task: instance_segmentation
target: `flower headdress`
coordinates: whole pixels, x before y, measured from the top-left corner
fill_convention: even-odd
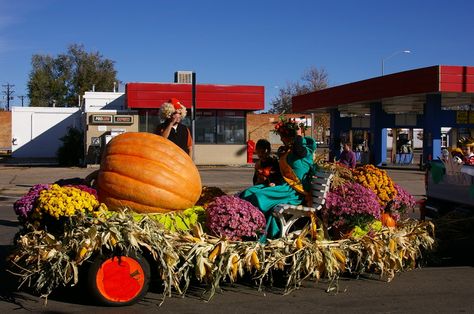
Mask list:
[[[474,139],[469,137],[468,138],[464,137],[462,137],[462,138],[458,140],[458,146],[461,146],[474,147]]]
[[[304,132],[307,128],[307,126],[303,123],[302,122],[298,123],[295,118],[287,118],[283,115],[279,115],[279,121],[277,122],[276,123],[273,131],[274,133],[284,137],[295,137],[297,133],[298,128],[299,128]]]
[[[171,98],[168,102],[163,103],[160,108],[160,112],[159,113],[161,118],[166,120],[167,119],[171,118],[172,115],[176,112],[178,112],[181,116],[184,119],[186,115],[186,107],[181,104],[179,100],[175,98]]]

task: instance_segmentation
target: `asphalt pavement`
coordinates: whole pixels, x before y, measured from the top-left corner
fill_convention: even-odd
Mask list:
[[[338,293],[329,293],[325,291],[329,283],[325,281],[316,282],[308,280],[300,289],[286,296],[278,287],[268,288],[259,292],[256,287],[245,284],[226,285],[208,302],[199,297],[203,291],[200,287],[194,287],[185,298],[175,296],[165,299],[161,306],[162,296],[160,292],[153,288],[141,302],[132,306],[119,308],[108,308],[91,305],[82,292],[65,288],[50,297],[46,306],[40,297],[23,291],[17,291],[17,285],[12,276],[5,272],[5,259],[12,246],[13,238],[19,227],[17,220],[12,208],[13,202],[27,192],[30,187],[39,183],[51,183],[61,179],[83,178],[98,168],[63,168],[59,167],[6,165],[0,163],[0,313],[144,313],[153,312],[176,313],[195,313],[199,312],[222,313],[287,313],[291,312],[306,313],[322,312],[341,313],[437,313],[474,312],[474,295],[473,291],[474,273],[472,261],[450,265],[445,263],[441,266],[430,266],[399,274],[389,283],[372,276],[356,278],[343,278],[338,281]],[[252,167],[199,167],[203,185],[219,187],[229,194],[235,193],[249,186],[252,179],[253,171]],[[399,184],[419,199],[425,195],[424,173],[413,169],[387,169],[389,175]],[[411,217],[418,218],[418,212],[413,212]]]

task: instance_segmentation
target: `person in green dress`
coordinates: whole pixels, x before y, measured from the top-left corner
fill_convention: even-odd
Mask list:
[[[293,119],[287,119],[281,116],[279,121],[275,126],[274,132],[280,135],[281,140],[284,145],[278,150],[280,171],[284,179],[281,184],[273,186],[269,186],[262,184],[255,185],[247,189],[240,193],[240,198],[248,201],[261,210],[265,215],[267,223],[266,233],[260,240],[265,242],[266,238],[276,238],[280,233],[280,227],[275,219],[272,215],[272,211],[275,206],[279,204],[285,204],[298,205],[310,199],[310,193],[313,164],[313,155],[316,149],[316,142],[310,137],[303,136],[303,132],[305,128],[304,124],[299,124]]]

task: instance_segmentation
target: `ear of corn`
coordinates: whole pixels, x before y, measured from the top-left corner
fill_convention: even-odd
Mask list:
[[[346,257],[342,251],[338,248],[331,248],[331,252],[338,262],[338,268],[342,271],[344,271],[346,268]]]
[[[298,236],[295,241],[295,245],[298,250],[302,249],[303,247],[303,242],[300,236]]]
[[[389,244],[389,248],[391,254],[392,252],[392,255],[395,251],[396,247],[396,243],[394,239],[390,239]]]
[[[259,259],[256,252],[257,251],[253,251],[251,255],[251,264],[256,270],[260,270],[261,267]]]
[[[316,240],[318,236],[317,227],[317,218],[315,213],[313,212],[310,213],[311,227],[311,236],[313,240]]]
[[[237,280],[239,271],[239,262],[240,258],[238,254],[234,253],[229,257],[229,275],[231,282],[235,282]]]
[[[209,260],[212,264],[215,261],[217,256],[222,255],[225,251],[226,247],[226,243],[225,240],[221,240],[223,241],[218,242],[215,246],[211,253],[209,255]]]
[[[213,264],[217,256],[221,254],[221,247],[220,243],[218,243],[209,255],[209,261]]]

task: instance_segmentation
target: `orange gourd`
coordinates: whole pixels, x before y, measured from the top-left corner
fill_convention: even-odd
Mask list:
[[[396,227],[396,222],[394,218],[388,213],[385,213],[385,212],[381,214],[381,221],[383,226],[392,227]]]
[[[140,213],[161,213],[185,209],[193,206],[200,197],[202,187],[199,172],[189,155],[172,142],[159,135],[141,132],[128,132],[115,137],[107,145],[101,163],[97,181],[99,200],[107,205],[109,209],[129,208]]]

